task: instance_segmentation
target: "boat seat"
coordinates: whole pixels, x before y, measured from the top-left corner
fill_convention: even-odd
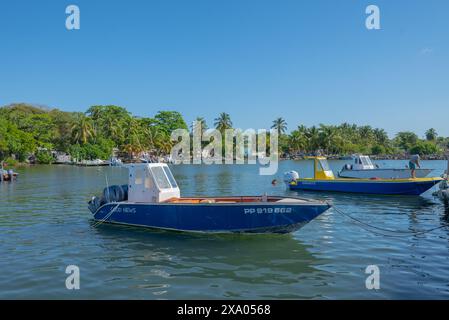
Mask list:
[[[200,199],[187,199],[177,198],[173,198],[166,201],[168,203],[200,203]]]
[[[204,199],[199,202],[200,203],[215,203],[216,202],[215,199]]]

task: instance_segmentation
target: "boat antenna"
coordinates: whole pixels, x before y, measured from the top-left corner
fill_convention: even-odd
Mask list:
[[[106,186],[108,201],[110,201],[110,193],[108,179],[107,173],[105,171],[105,176]]]

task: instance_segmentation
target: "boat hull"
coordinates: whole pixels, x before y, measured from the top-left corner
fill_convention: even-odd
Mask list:
[[[411,177],[411,169],[365,169],[363,170],[343,170],[339,172],[339,177],[343,178],[366,179],[374,178],[387,179],[407,179]],[[416,169],[415,172],[417,178],[423,178],[427,176],[432,170],[430,169]]]
[[[392,181],[373,180],[363,181],[339,179],[331,180],[315,180],[299,179],[294,182],[289,184],[289,188],[292,190],[328,191],[337,192],[373,194],[394,195],[419,195],[431,188],[441,180],[437,178],[429,178],[425,179]]]
[[[170,230],[193,232],[222,233],[288,233],[299,229],[328,209],[330,205],[320,202],[307,202],[296,204],[253,203],[243,204],[200,204],[142,203],[119,202],[106,204],[99,208],[94,215],[95,220],[103,222]]]
[[[15,172],[12,176],[12,180],[11,177],[9,174],[4,174],[0,173],[1,177],[0,175],[0,181],[6,181],[4,182],[13,181],[17,180],[18,176],[17,172],[16,174]]]

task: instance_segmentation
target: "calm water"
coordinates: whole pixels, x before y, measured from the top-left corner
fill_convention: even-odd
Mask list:
[[[334,210],[330,210],[294,234],[257,236],[212,236],[153,231],[128,227],[106,225],[94,226],[85,203],[92,194],[99,193],[105,185],[106,174],[110,184],[126,181],[126,172],[119,168],[81,168],[66,166],[37,166],[20,170],[20,179],[17,183],[0,185],[0,298],[60,298],[65,299],[82,298],[185,299],[202,298],[209,299],[230,298],[253,299],[277,298],[336,299],[365,298],[372,299],[449,298],[449,227],[444,227],[428,234],[403,237],[388,237],[367,231]],[[370,224],[396,230],[421,230],[444,226],[447,222],[447,210],[438,199],[434,199],[430,191],[420,197],[374,196],[314,193],[299,194],[305,197],[332,200],[339,209]],[[286,190],[282,183],[274,187],[270,184],[273,177],[257,175],[257,166],[178,166],[173,168],[183,195],[254,195],[267,193],[283,195],[297,195]],[[65,267],[72,264],[79,265],[81,272],[81,290],[71,292],[65,288]],[[365,289],[365,267],[379,265],[381,289],[376,291]],[[300,171],[301,175],[311,175],[311,164],[306,162],[283,161],[280,166],[277,178],[282,179],[282,172],[292,169]],[[434,174],[439,176],[447,166],[444,161],[424,161],[424,166],[435,169]],[[380,165],[402,167],[406,161],[379,161]],[[345,161],[335,161],[330,164],[335,169],[341,168]]]

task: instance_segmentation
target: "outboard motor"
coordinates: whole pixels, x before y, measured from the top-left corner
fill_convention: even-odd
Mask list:
[[[103,194],[103,198],[105,199],[106,203],[113,202],[117,202],[126,201],[128,198],[128,185],[114,185],[104,189]]]
[[[88,207],[90,211],[94,214],[95,214],[97,210],[101,207],[101,199],[99,197],[93,196],[91,200],[88,203]]]
[[[292,170],[284,173],[284,179],[283,179],[287,186],[288,186],[290,182],[295,181],[300,178],[298,172]]]
[[[92,213],[96,213],[98,209],[106,203],[128,201],[128,185],[114,185],[109,187],[108,187],[103,190],[103,196],[99,197],[94,196],[88,203],[88,208]]]

